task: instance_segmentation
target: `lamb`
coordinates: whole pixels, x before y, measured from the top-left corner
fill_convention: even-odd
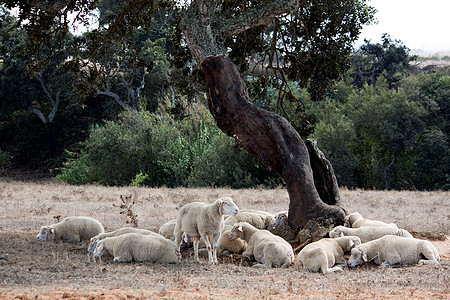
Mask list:
[[[242,210],[235,216],[230,216],[226,218],[224,224],[232,226],[236,223],[241,222],[246,222],[250,224],[259,229],[266,229],[268,230],[272,228],[275,219],[273,214],[264,211],[250,210]]]
[[[144,235],[136,233],[128,233],[114,237],[108,237],[99,241],[94,251],[94,258],[99,258],[106,253],[110,253],[114,257],[113,262],[129,262],[133,261],[137,262],[164,263],[177,263],[181,261],[181,255],[175,243],[159,235]]]
[[[92,218],[86,217],[77,216],[75,217],[68,217],[62,220],[61,222],[47,226],[42,226],[37,236],[37,240],[42,241],[51,240],[55,241],[60,240],[71,243],[78,243],[85,240],[89,240],[93,237],[100,233],[104,233],[104,228],[102,224],[98,221]]]
[[[362,243],[364,243],[381,237],[387,235],[394,235],[398,236],[403,237],[413,238],[413,236],[407,231],[403,229],[396,229],[392,227],[382,227],[364,226],[357,228],[350,228],[343,226],[338,226],[329,232],[330,238],[334,238],[346,236],[358,236],[361,240]]]
[[[228,236],[232,228],[233,227],[229,225],[225,225],[218,240],[216,247],[219,254],[237,253],[241,253],[246,250],[247,245],[245,241],[241,239],[238,239],[230,240]]]
[[[260,264],[254,265],[257,267],[264,267],[268,268],[277,267],[288,268],[294,261],[294,253],[292,247],[289,243],[279,236],[277,236],[266,230],[261,230],[256,228],[250,224],[245,222],[239,222],[234,225],[229,234],[229,239],[233,240],[237,238],[244,239],[247,243],[247,248],[242,257],[246,257],[250,259],[254,258]]]
[[[287,211],[283,211],[281,212],[280,212],[275,215],[275,219],[273,225],[274,229],[275,228],[279,226],[285,222],[287,221],[288,217],[288,213]]]
[[[431,242],[413,238],[406,238],[390,235],[388,235],[377,239],[357,246],[351,250],[351,255],[348,264],[350,267],[354,267],[364,262],[372,261],[379,265],[383,264],[383,266],[423,264],[439,264],[440,257],[438,251]]]
[[[352,247],[361,244],[360,238],[355,236],[344,236],[346,237],[330,238],[324,238],[318,241],[309,244],[300,251],[297,257],[297,263],[298,267],[303,266],[304,269],[313,272],[317,272],[321,271],[324,274],[337,271],[342,271],[342,267],[346,267],[347,263],[344,257],[344,253],[350,251]]]
[[[364,226],[388,227],[392,227],[393,228],[398,229],[397,225],[393,223],[388,223],[390,224],[380,221],[376,220],[364,219],[359,212],[355,212],[351,214],[347,216],[346,215],[346,220],[348,220],[351,225],[352,228],[358,228]]]
[[[183,238],[183,233],[193,238],[194,250],[194,259],[199,263],[198,254],[198,248],[200,237],[204,242],[208,250],[209,263],[214,264],[218,264],[217,257],[217,251],[216,246],[221,232],[224,225],[224,215],[230,215],[234,216],[238,214],[239,210],[238,208],[231,198],[225,197],[216,200],[214,203],[210,204],[199,202],[195,202],[189,203],[183,206],[178,213],[176,225],[174,230],[175,242],[179,250]]]
[[[138,233],[144,235],[156,235],[160,236],[159,234],[149,230],[136,228],[129,227],[125,227],[114,231],[106,233],[100,233],[90,239],[90,243],[88,247],[88,253],[92,255],[97,245],[98,241],[108,237],[113,237],[128,233]]]

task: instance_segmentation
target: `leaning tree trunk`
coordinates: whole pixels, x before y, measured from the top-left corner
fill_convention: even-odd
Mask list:
[[[290,226],[297,230],[304,227],[311,220],[315,220],[319,218],[330,219],[335,224],[344,222],[345,211],[339,204],[339,197],[335,182],[322,197],[327,199],[322,200],[316,188],[308,150],[305,144],[297,132],[287,120],[276,114],[254,106],[249,100],[246,86],[233,62],[223,55],[205,57],[200,65],[206,77],[209,99],[209,108],[216,121],[219,128],[228,135],[238,139],[247,151],[259,157],[269,168],[280,176],[285,181],[290,200],[288,220]],[[317,184],[324,186],[323,181],[330,182],[328,174],[322,181],[318,180]],[[318,162],[318,166],[324,166],[319,154],[314,161]],[[311,153],[318,153],[312,149]]]

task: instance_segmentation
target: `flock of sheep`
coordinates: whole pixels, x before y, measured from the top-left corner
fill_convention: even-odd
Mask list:
[[[177,263],[181,261],[181,246],[188,247],[192,244],[194,248],[194,260],[199,262],[198,254],[200,245],[207,249],[209,264],[218,264],[217,254],[234,253],[242,253],[243,257],[257,262],[256,267],[276,267],[287,268],[294,264],[294,251],[290,243],[268,230],[281,224],[287,220],[287,212],[281,212],[275,215],[264,211],[248,210],[240,210],[230,197],[223,197],[212,203],[193,202],[185,205],[179,210],[176,220],[172,220],[161,226],[158,233],[149,230],[127,227],[106,233],[101,223],[94,219],[86,217],[69,217],[56,224],[41,227],[37,239],[42,241],[49,240],[61,240],[74,243],[89,239],[88,254],[98,260],[105,255],[112,255],[114,262],[126,262]],[[438,264],[440,259],[438,252],[434,246],[428,241],[413,238],[411,234],[403,229],[399,229],[396,224],[388,224],[380,221],[364,219],[357,211],[346,217],[351,227],[337,226],[328,233],[329,237],[309,244],[298,253],[296,265],[308,271],[327,273],[341,270],[344,266],[354,267],[365,262],[372,261],[377,264],[385,266],[423,264]],[[344,254],[350,252],[349,262],[344,258]]]

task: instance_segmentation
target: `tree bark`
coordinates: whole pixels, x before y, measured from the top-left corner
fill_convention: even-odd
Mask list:
[[[219,128],[226,134],[239,140],[247,151],[259,157],[269,168],[280,176],[285,181],[290,199],[288,223],[291,227],[297,229],[302,228],[310,220],[320,218],[331,219],[336,223],[344,223],[345,211],[340,207],[338,193],[336,198],[335,191],[326,197],[326,204],[321,198],[316,188],[308,150],[305,144],[297,132],[287,120],[276,114],[254,106],[249,100],[246,86],[236,66],[230,59],[223,55],[211,56],[202,59],[201,67],[206,77],[209,99],[209,108],[216,121]]]

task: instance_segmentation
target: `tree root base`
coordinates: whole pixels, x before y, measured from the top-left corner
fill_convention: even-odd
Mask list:
[[[343,224],[336,224],[336,220],[329,218],[318,217],[316,219],[308,221],[306,225],[302,228],[296,229],[291,228],[287,222],[286,222],[270,231],[274,234],[282,237],[290,243],[294,248],[295,252],[299,251],[308,244],[319,240],[322,238],[327,237],[329,231],[331,231],[335,226]]]

